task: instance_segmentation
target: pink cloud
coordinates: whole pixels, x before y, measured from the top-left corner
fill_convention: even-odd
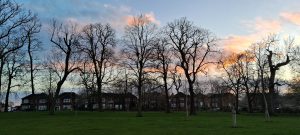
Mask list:
[[[223,44],[225,51],[230,52],[234,52],[238,53],[244,51],[244,50],[249,48],[252,44],[253,43],[272,33],[277,33],[281,31],[282,29],[282,25],[280,21],[278,20],[269,20],[260,18],[256,18],[254,21],[250,21],[244,22],[243,23],[250,32],[250,34],[242,35],[230,35],[225,38],[222,42],[221,44]]]
[[[280,17],[286,21],[287,21],[296,25],[300,25],[300,12],[282,12],[281,14],[280,12]]]
[[[159,25],[160,23],[155,17],[154,13],[152,12],[148,13],[143,14],[145,22],[152,23]],[[124,19],[127,25],[130,25],[134,24],[135,20],[135,16],[129,15],[130,16],[125,16]]]

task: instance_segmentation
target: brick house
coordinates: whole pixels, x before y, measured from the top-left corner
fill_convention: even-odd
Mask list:
[[[56,104],[56,110],[75,110],[77,106],[77,94],[73,92],[63,92],[65,93],[61,93],[58,98]]]
[[[231,93],[220,93],[218,94],[208,94],[209,103],[208,106],[211,110],[212,109],[223,110],[230,111],[232,106],[234,105],[235,101],[235,95]]]
[[[121,93],[101,93],[102,103],[102,109],[107,110],[125,110],[129,111],[130,110],[134,110],[136,107],[137,99],[136,95],[135,97],[132,93],[125,93],[127,94]],[[94,110],[98,109],[97,96],[96,94],[92,94],[91,97],[91,101],[89,102],[85,101],[84,106],[85,109],[88,109],[88,106],[92,106],[92,110]]]
[[[23,111],[31,111],[35,110],[42,111],[48,110],[49,105],[48,102],[48,95],[44,93],[39,93],[41,94],[31,94],[22,98],[21,109]]]

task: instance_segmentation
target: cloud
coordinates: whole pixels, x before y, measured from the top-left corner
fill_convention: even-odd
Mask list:
[[[300,25],[300,12],[282,12],[281,14],[280,12],[280,17],[284,20],[296,25]]]
[[[225,51],[230,52],[234,52],[238,53],[245,50],[245,49],[249,48],[252,44],[253,43],[270,34],[277,33],[281,31],[282,29],[282,23],[278,20],[265,19],[259,18],[257,18],[253,21],[243,21],[242,23],[245,27],[250,33],[251,34],[242,35],[238,35],[232,34],[224,38],[221,42],[222,45],[223,43],[224,49]]]
[[[84,0],[45,0],[41,1],[31,0],[25,1],[17,0],[21,2],[20,3],[24,4],[25,8],[30,9],[34,12],[39,14],[39,16],[43,24],[47,24],[53,18],[58,20],[62,22],[74,22],[81,26],[92,23],[109,23],[115,29],[120,32],[122,32],[124,27],[128,24],[129,19],[135,15],[144,14],[148,20],[159,25],[160,23],[156,18],[154,13],[150,11],[141,12],[133,9],[127,5],[117,4],[113,4],[115,5],[105,3],[101,1],[95,0],[90,0],[87,2]]]
[[[155,18],[155,14],[152,12],[148,12],[150,13],[144,13],[143,15],[144,17],[142,18],[146,21],[144,22],[153,23],[159,25],[160,25],[160,21],[159,21]],[[131,25],[134,24],[136,16],[130,15],[128,16],[127,16],[124,18],[126,22],[127,25]]]

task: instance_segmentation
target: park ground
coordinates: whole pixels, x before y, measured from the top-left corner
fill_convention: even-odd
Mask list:
[[[300,115],[279,115],[272,117],[272,122],[265,122],[264,119],[263,114],[249,114],[243,113],[238,115],[238,128],[231,128],[231,113],[211,112],[200,112],[197,116],[193,116],[186,119],[184,112],[180,112],[168,114],[161,112],[145,112],[143,117],[135,117],[136,112],[57,112],[54,116],[50,116],[47,112],[14,112],[10,113],[0,113],[0,135],[300,135]]]

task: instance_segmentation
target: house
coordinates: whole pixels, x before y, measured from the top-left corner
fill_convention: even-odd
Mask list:
[[[75,110],[77,106],[77,94],[73,92],[63,92],[65,93],[61,93],[58,98],[56,104],[56,110]]]
[[[43,111],[48,110],[49,105],[48,102],[48,95],[44,93],[39,93],[41,94],[31,94],[22,98],[21,109],[23,111],[30,111],[34,110]]]
[[[187,95],[181,92],[178,92],[178,93],[174,95],[173,93],[170,97],[171,110],[172,108],[172,110],[181,111],[186,110],[186,108],[190,101],[189,99],[190,99],[189,95]]]
[[[208,94],[208,99],[209,101],[208,108],[212,109],[223,110],[230,111],[232,106],[234,105],[235,101],[235,95],[231,93],[219,93],[217,94]]]
[[[31,94],[22,98],[22,101],[20,109],[22,111],[31,111],[35,110],[40,111],[45,111],[49,109],[49,96],[45,93],[41,93],[39,94]],[[60,94],[57,100],[55,109],[58,110],[74,110],[76,107],[76,97],[77,95],[73,92],[65,92]]]
[[[165,104],[165,95],[161,93],[156,91],[151,91],[153,92],[147,92],[143,93],[143,101],[142,99],[143,105],[143,110],[148,111],[155,111],[164,110],[166,102]]]
[[[132,93],[101,93],[102,103],[102,109],[107,110],[128,110],[126,111],[132,110],[136,108],[137,99],[136,95],[135,97]],[[94,110],[98,109],[97,96],[97,94],[95,93],[91,95],[91,100],[90,102],[86,101],[85,104],[85,109],[88,109],[89,106],[92,106],[92,110]]]
[[[235,97],[234,95],[230,93],[214,94],[209,94],[205,95],[200,93],[199,94],[195,94],[194,100],[194,104],[197,110],[215,109],[228,110],[233,105]],[[190,104],[190,95],[187,95],[181,92],[178,93],[174,95],[173,93],[170,97],[170,102],[172,110],[180,111],[184,111]]]

